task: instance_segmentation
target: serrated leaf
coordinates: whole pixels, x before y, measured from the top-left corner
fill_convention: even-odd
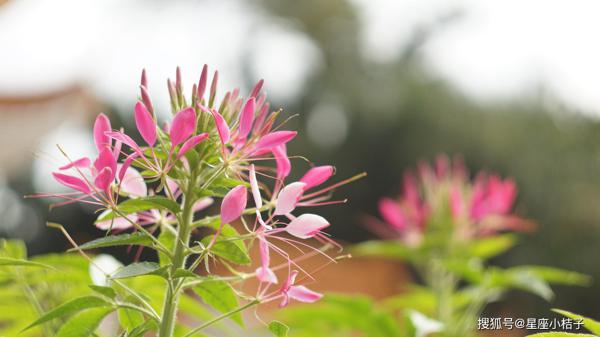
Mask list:
[[[19,266],[34,267],[38,267],[50,269],[55,269],[54,267],[44,264],[26,260],[13,258],[5,257],[0,257],[0,266]]]
[[[289,331],[289,327],[281,322],[279,321],[273,321],[271,322],[270,322],[268,327],[269,331],[275,336],[278,337],[285,337],[287,336]]]
[[[118,207],[119,212],[125,215],[158,208],[160,209],[167,210],[175,214],[179,212],[180,210],[179,204],[174,201],[162,196],[150,196],[142,198],[129,199],[119,204]],[[109,220],[121,216],[109,209],[104,212],[98,217],[97,222]]]
[[[152,262],[138,262],[140,263],[135,263],[125,266],[121,268],[115,273],[110,277],[113,279],[120,279],[138,276],[144,275],[155,274],[159,273],[159,269],[161,269],[160,265],[156,263]]]
[[[152,246],[152,240],[147,234],[140,232],[135,232],[137,233],[128,234],[112,235],[93,240],[79,246],[79,248],[84,250],[91,249],[116,246],[129,245],[133,245]],[[78,250],[74,248],[68,251],[73,251]]]
[[[251,263],[251,260],[246,246],[242,240],[228,240],[241,236],[233,227],[228,224],[224,224],[221,233],[211,250],[212,253],[231,262],[241,265],[247,265]],[[203,246],[208,246],[213,236],[209,235],[201,240]],[[216,230],[220,225],[220,220],[212,221],[208,226]]]
[[[113,299],[117,297],[117,293],[116,292],[113,288],[104,286],[92,285],[88,285],[89,288],[96,292],[109,298]]]
[[[102,321],[113,309],[99,308],[92,309],[82,312],[68,320],[60,329],[55,337],[86,337],[93,336],[94,332]]]
[[[229,284],[223,281],[216,281],[212,280],[209,282],[202,283],[193,288],[196,293],[202,298],[204,302],[219,311],[225,313],[237,308],[238,306],[237,296],[232,289]],[[240,313],[237,313],[229,317],[243,327],[243,322]]]
[[[590,318],[573,313],[568,311],[557,309],[553,309],[553,311],[569,318],[576,320],[582,320],[583,326],[588,330],[593,333],[597,335],[600,335],[600,322],[598,322]]]
[[[67,302],[49,311],[25,328],[23,331],[27,330],[33,327],[44,323],[54,319],[92,308],[103,307],[110,306],[111,304],[102,298],[95,296],[83,296],[85,297],[80,297]]]

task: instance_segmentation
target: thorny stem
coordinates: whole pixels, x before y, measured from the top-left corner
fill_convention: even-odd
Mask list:
[[[166,294],[164,302],[159,333],[159,337],[172,337],[175,326],[179,299],[181,290],[178,279],[174,278],[173,276],[177,270],[185,267],[187,245],[190,239],[193,218],[194,190],[196,184],[197,174],[193,169],[188,180],[188,184],[183,197],[183,207],[181,216],[178,219],[178,229],[172,255],[172,264],[168,281],[167,280]]]

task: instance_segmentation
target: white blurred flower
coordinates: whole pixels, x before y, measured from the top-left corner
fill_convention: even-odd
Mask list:
[[[415,328],[415,337],[424,337],[432,333],[439,332],[443,330],[443,324],[436,320],[430,318],[417,311],[410,311],[409,317],[412,323]]]
[[[106,254],[102,254],[95,257],[90,265],[89,270],[90,276],[94,285],[103,286],[108,286],[108,280],[107,276],[112,274],[124,265],[112,256]]]

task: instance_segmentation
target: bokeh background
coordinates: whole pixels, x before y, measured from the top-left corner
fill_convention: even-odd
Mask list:
[[[63,223],[81,241],[102,234],[89,226],[94,218],[93,210],[79,205],[50,210],[46,201],[22,198],[35,192],[61,190],[49,177],[61,158],[54,144],[60,143],[73,158],[93,151],[90,128],[96,114],[104,111],[126,128],[132,128],[132,113],[142,67],[148,69],[150,92],[163,117],[169,115],[166,77],[173,77],[175,66],[181,66],[187,86],[197,80],[203,63],[220,71],[221,89],[238,86],[247,91],[257,79],[264,78],[273,105],[298,116],[290,122],[301,132],[288,151],[308,156],[317,164],[335,163],[339,178],[366,171],[369,177],[342,190],[350,201],[346,206],[321,210],[333,223],[330,232],[348,244],[374,238],[362,225],[363,216],[376,213],[377,199],[398,192],[403,171],[422,159],[431,159],[440,153],[462,154],[472,172],[486,168],[514,178],[519,186],[518,213],[539,222],[538,232],[524,236],[516,249],[494,261],[498,265],[543,264],[571,269],[592,275],[596,281],[590,288],[558,288],[557,300],[549,305],[531,296],[515,294],[506,301],[488,308],[489,316],[502,311],[517,317],[547,317],[551,306],[572,310],[599,319],[600,269],[598,263],[600,236],[600,85],[600,48],[596,42],[599,22],[600,3],[593,1],[556,1],[326,0],[195,0],[101,0],[0,0],[0,237],[24,238],[32,254],[64,250],[68,245],[60,234],[44,227],[47,220]],[[124,251],[113,251],[123,261],[131,257]],[[295,174],[300,175],[307,166],[300,161]]]

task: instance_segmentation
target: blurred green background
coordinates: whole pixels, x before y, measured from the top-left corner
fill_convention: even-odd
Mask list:
[[[556,301],[549,305],[531,296],[519,294],[489,308],[489,316],[496,312],[512,312],[515,317],[547,317],[550,307],[560,307],[600,319],[597,302],[600,297],[600,270],[597,260],[600,237],[600,156],[600,125],[596,117],[574,105],[568,104],[543,85],[534,86],[521,95],[494,100],[477,100],[452,83],[432,72],[423,52],[429,41],[464,17],[452,10],[411,30],[410,37],[394,57],[378,60],[368,57],[361,39],[364,23],[355,4],[340,0],[275,1],[263,0],[248,4],[266,22],[276,22],[309,40],[318,53],[319,66],[313,67],[305,80],[293,94],[275,96],[271,106],[282,107],[290,114],[299,114],[289,123],[300,131],[300,137],[290,145],[289,152],[306,156],[316,164],[334,163],[339,179],[364,171],[368,172],[368,177],[343,189],[342,194],[350,200],[346,206],[322,209],[324,216],[332,221],[331,233],[344,242],[359,242],[374,237],[363,228],[362,217],[375,213],[378,198],[398,193],[403,170],[414,166],[420,159],[430,160],[440,153],[463,155],[471,173],[484,168],[514,178],[519,186],[518,213],[539,222],[538,232],[524,235],[516,249],[494,261],[500,265],[539,264],[561,267],[592,275],[596,281],[590,288],[558,288]],[[63,223],[82,241],[102,233],[90,227],[94,216],[91,210],[74,205],[49,212],[47,203],[40,200],[22,200],[19,196],[38,192],[35,176],[37,158],[26,161],[5,175],[5,186],[0,201],[0,219],[11,220],[10,225],[0,223],[0,236],[25,238],[32,253],[64,250],[67,244],[60,234],[42,227],[46,219]],[[90,129],[92,117],[103,106],[128,129],[132,127],[131,109],[135,96],[129,97],[125,103],[112,101],[101,94],[96,95],[83,84],[84,91],[101,105],[83,105],[92,112],[82,118],[81,127]],[[250,46],[240,52],[236,66],[247,89],[260,77],[252,63],[257,55]],[[5,118],[39,96],[39,92],[27,95],[0,92],[0,119]],[[214,34],[228,24],[228,15],[223,15],[207,30],[193,33],[200,35]],[[202,64],[211,61],[198,57],[195,69],[182,69],[196,77]],[[151,73],[155,91],[163,90],[163,79]],[[295,176],[300,176],[309,165],[296,160]],[[10,1],[0,8],[0,14],[9,16],[12,5]],[[124,250],[111,251],[124,261],[132,256]],[[152,1],[152,6],[165,9],[169,4]],[[183,38],[172,37],[179,44],[194,43]],[[233,70],[226,65],[218,69],[224,74]],[[174,45],[163,47],[176,53],[178,48]],[[147,60],[138,54],[140,64]],[[41,123],[35,118],[26,123]],[[78,89],[68,95],[80,95]],[[137,75],[140,68],[130,69]],[[224,44],[237,42],[222,40]]]

